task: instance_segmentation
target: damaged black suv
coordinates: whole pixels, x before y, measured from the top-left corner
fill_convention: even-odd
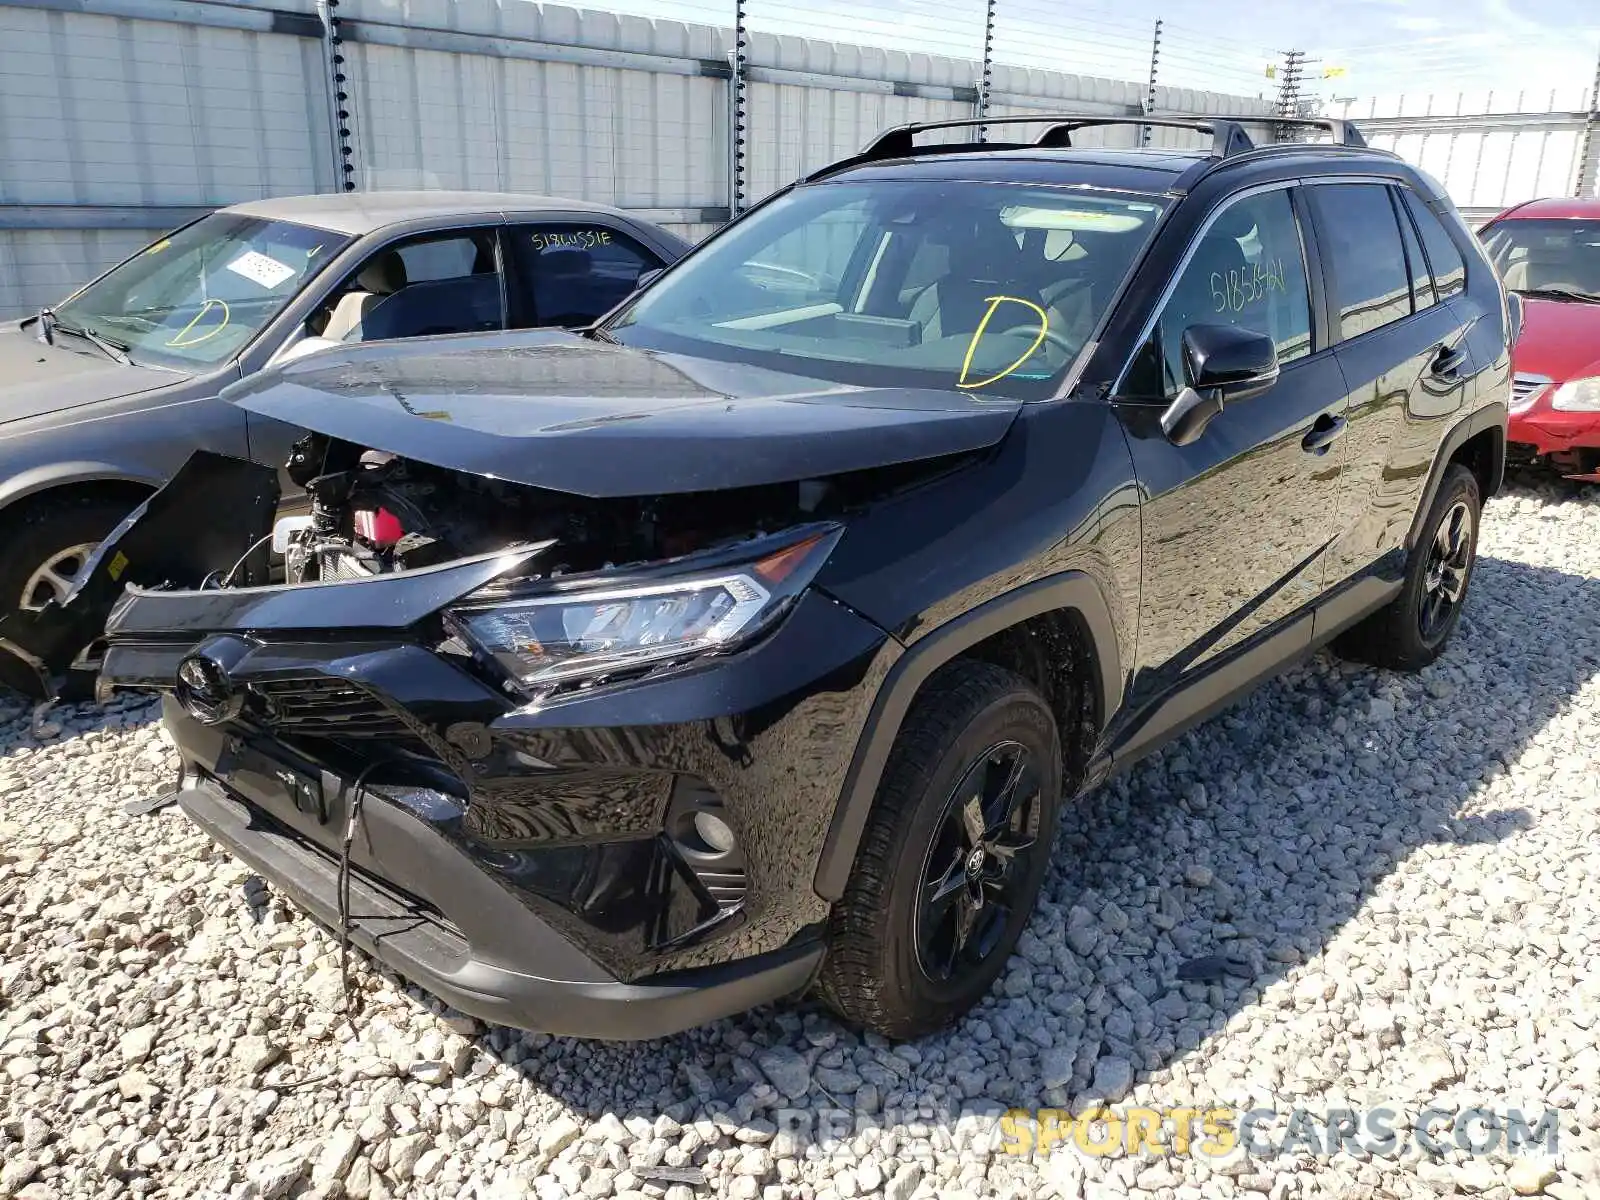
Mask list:
[[[1334,121],[1331,144],[1255,144],[1232,119],[1143,118],[1209,134],[1209,150],[1074,148],[1073,132],[1113,120],[1063,116],[1037,140],[918,143],[907,126],[760,203],[588,331],[454,336],[326,351],[240,385],[232,397],[256,420],[305,430],[289,463],[260,466],[201,454],[102,547],[72,602],[0,630],[0,639],[42,677],[63,648],[97,639],[100,689],[159,688],[183,764],[178,801],[193,820],[317,917],[464,1012],[553,1033],[628,1038],[659,1035],[812,988],[843,1017],[896,1038],[935,1030],[983,997],[1031,915],[1063,804],[1318,646],[1404,670],[1437,657],[1458,619],[1472,570],[1481,505],[1502,480],[1512,317],[1493,272],[1436,183]]]

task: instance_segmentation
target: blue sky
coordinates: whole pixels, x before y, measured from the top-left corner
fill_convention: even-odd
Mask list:
[[[1264,72],[1280,51],[1298,47],[1322,61],[1310,68],[1310,84],[1326,97],[1423,96],[1454,97],[1465,90],[1480,101],[1493,89],[1496,110],[1514,108],[1520,91],[1524,108],[1546,107],[1555,88],[1557,108],[1576,108],[1593,80],[1600,49],[1600,3],[1590,0],[1341,0],[1320,4],[1287,0],[998,0],[997,59],[1111,77],[1143,79],[1147,75],[1154,18],[1165,20],[1161,81],[1247,94],[1275,92],[1276,85]],[[976,58],[981,49],[984,0],[746,0],[753,28]],[[726,23],[733,0],[600,0],[598,5],[646,14]],[[1344,75],[1323,81],[1322,66],[1343,67]]]

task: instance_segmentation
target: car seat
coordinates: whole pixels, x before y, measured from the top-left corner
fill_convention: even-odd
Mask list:
[[[360,341],[365,336],[362,332],[364,321],[383,301],[406,287],[406,271],[404,262],[399,253],[391,250],[381,253],[364,265],[356,275],[354,288],[342,295],[334,307],[320,336],[331,341]]]

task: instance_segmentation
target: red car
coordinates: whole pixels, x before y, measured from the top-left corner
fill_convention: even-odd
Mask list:
[[[1504,212],[1480,230],[1481,239],[1507,290],[1522,297],[1523,326],[1513,351],[1514,386],[1509,426],[1509,461],[1548,466],[1569,477],[1600,483],[1600,199],[1543,199],[1524,203]]]

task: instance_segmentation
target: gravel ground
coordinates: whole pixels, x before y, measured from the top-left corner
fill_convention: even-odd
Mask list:
[[[34,737],[19,703],[0,701],[0,1199],[69,1196],[561,1196],[910,1197],[1002,1194],[1153,1198],[1546,1194],[1600,1197],[1600,940],[1593,917],[1600,872],[1600,492],[1523,484],[1489,508],[1473,595],[1450,653],[1420,678],[1357,670],[1322,656],[1095,794],[1069,820],[1040,912],[996,995],[950,1034],[896,1049],[848,1031],[808,1006],[766,1011],[644,1046],[580,1043],[474,1024],[361,960],[366,1009],[353,1027],[339,1017],[335,944],[170,812],[129,819],[120,805],[164,786],[173,766],[146,706],[60,712]],[[1469,1157],[1453,1146],[1448,1115],[1435,1132],[1447,1154],[1312,1151],[1302,1141],[1280,1156],[1008,1154],[984,1111],[1003,1106],[1084,1106],[1097,1099],[1129,1105],[1272,1107],[1259,1141],[1283,1137],[1289,1111],[1384,1105],[1413,1117],[1424,1109],[1559,1110],[1555,1155]],[[1229,959],[1212,981],[1179,978],[1180,964]]]

